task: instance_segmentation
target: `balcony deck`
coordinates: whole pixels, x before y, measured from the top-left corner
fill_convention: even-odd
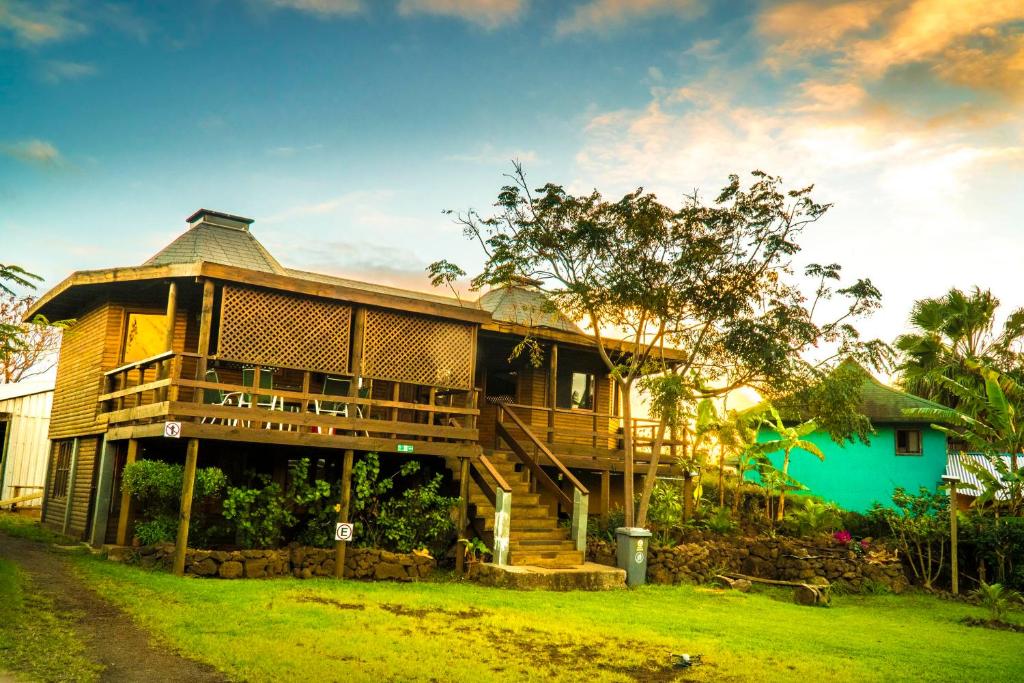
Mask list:
[[[254,388],[239,381],[238,364],[222,364],[218,360],[189,353],[166,353],[119,367],[105,374],[105,391],[99,397],[101,419],[106,420],[108,440],[164,436],[165,423],[175,423],[178,438],[197,438],[272,444],[463,457],[480,452],[475,391],[441,391],[432,387],[385,386],[391,397],[325,395],[322,391],[323,378],[312,372],[273,369],[281,378],[273,388]],[[236,399],[224,404],[203,402],[209,392],[237,397],[254,395],[272,398],[273,408],[244,404]],[[193,379],[207,368],[217,368],[230,379],[216,382]],[[315,409],[323,401],[346,406],[341,415],[326,414]],[[424,396],[428,402],[397,400],[404,393]]]

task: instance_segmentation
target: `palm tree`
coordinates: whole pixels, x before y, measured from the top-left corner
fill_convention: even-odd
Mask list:
[[[1024,339],[1024,309],[1017,309],[1009,315],[1000,331],[996,333],[995,316],[1000,302],[990,291],[975,287],[968,293],[954,288],[941,297],[915,301],[910,318],[913,331],[896,338],[895,346],[902,353],[903,361],[898,367],[902,387],[909,392],[954,408],[959,407],[960,398],[937,379],[942,377],[962,383],[977,383],[978,377],[967,368],[968,361],[976,361],[1004,372],[1019,369],[1017,348]]]
[[[773,468],[777,470],[779,477],[771,477],[772,483],[779,489],[779,497],[775,520],[782,521],[784,513],[786,490],[797,487],[788,473],[792,451],[797,450],[804,450],[824,462],[825,456],[818,446],[804,438],[818,429],[816,422],[811,420],[792,426],[787,426],[776,408],[769,406],[769,410],[774,421],[773,427],[779,437],[770,441],[756,443],[747,450],[763,465],[770,465],[766,471],[770,473]],[[783,462],[781,468],[775,468],[766,457],[769,453],[783,451]]]

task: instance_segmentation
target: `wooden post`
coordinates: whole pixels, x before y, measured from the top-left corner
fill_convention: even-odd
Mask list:
[[[605,470],[601,472],[601,485],[599,507],[599,511],[601,518],[604,522],[608,521],[610,509],[610,470]]]
[[[683,521],[684,523],[692,518],[694,505],[693,496],[693,480],[692,473],[688,472],[684,472],[683,491],[684,502]]]
[[[592,438],[592,446],[597,449],[598,441],[598,436],[599,416],[598,412],[599,398],[599,388],[600,384],[595,379],[592,398],[592,409],[594,412],[592,422],[592,429],[593,433]]]
[[[469,471],[470,463],[468,458],[460,458],[460,497],[458,513],[458,529],[457,534],[460,539],[464,536],[468,522]],[[460,543],[456,553],[456,575],[461,576],[464,570],[464,560],[465,550]]]
[[[351,351],[352,355],[350,368],[353,378],[349,392],[350,397],[359,397],[359,392],[362,375],[362,362],[364,347],[364,339],[366,319],[366,307],[357,307],[354,312],[351,345]],[[347,414],[351,417],[357,417],[362,413],[361,408],[350,404],[347,408]],[[371,418],[368,407],[367,414],[361,417]]]
[[[177,299],[177,282],[172,280],[169,284],[166,314],[166,331],[164,348],[168,351],[173,351],[173,346]]]
[[[958,478],[950,476],[943,476],[943,479],[948,483],[950,500],[949,506],[950,524],[951,556],[951,582],[952,594],[959,595],[958,576],[958,530],[957,507],[957,486],[959,482]]]
[[[72,451],[70,459],[70,470],[69,479],[65,501],[66,505],[62,530],[62,534],[66,536],[69,534],[70,524],[75,490],[78,471],[78,461],[79,437],[75,437],[72,446]]]
[[[302,394],[307,395],[310,393],[311,377],[311,372],[306,370],[303,374]],[[309,398],[303,398],[301,402],[300,413],[304,415],[308,412],[308,408]]]
[[[113,492],[113,481],[116,456],[116,445],[108,440],[104,434],[100,446],[92,520],[92,528],[89,537],[90,544],[94,547],[100,547],[105,543],[110,508]]]
[[[132,514],[132,497],[126,492],[122,491],[116,540],[117,545],[126,545],[128,528]],[[129,439],[125,464],[125,468],[136,461],[138,452],[138,439]]]
[[[205,280],[203,284],[203,297],[200,318],[199,337],[197,347],[198,356],[196,379],[200,381],[205,381],[208,361],[214,303],[215,283],[211,280]],[[194,402],[198,403],[202,401],[204,392],[200,389],[194,389]]]
[[[436,395],[437,391],[435,387],[430,387],[428,391],[428,404],[432,409],[436,402]],[[434,426],[435,414],[432,410],[426,414],[427,423]],[[426,441],[434,441],[433,436],[428,436]]]
[[[351,473],[353,464],[354,454],[353,449],[345,449],[343,457],[340,503],[338,517],[338,523],[349,522],[351,492]],[[344,570],[346,558],[346,551],[347,541],[336,541],[335,550],[335,577],[339,579],[344,578]]]
[[[175,550],[173,569],[175,575],[180,576],[184,575],[185,559],[188,539],[190,518],[198,453],[199,439],[191,438],[188,442],[181,497],[179,521]]]
[[[548,430],[547,439],[548,443],[554,443],[555,433],[555,416],[557,389],[558,344],[552,343],[549,354],[548,383],[548,397],[547,406],[549,410],[547,424]]]

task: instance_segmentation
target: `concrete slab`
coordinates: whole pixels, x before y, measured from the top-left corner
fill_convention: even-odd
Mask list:
[[[588,562],[580,566],[565,568],[551,568],[526,565],[513,566],[485,563],[478,565],[473,578],[482,585],[523,590],[546,590],[559,591],[582,590],[592,591],[626,589],[626,570]]]

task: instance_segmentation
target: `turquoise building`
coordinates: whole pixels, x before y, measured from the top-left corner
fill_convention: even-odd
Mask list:
[[[893,489],[900,486],[914,493],[922,486],[933,489],[940,485],[947,461],[947,444],[946,435],[932,428],[929,420],[904,416],[903,410],[909,408],[943,408],[935,403],[884,385],[866,372],[861,395],[861,411],[870,418],[875,431],[866,446],[858,440],[838,445],[823,431],[814,432],[807,439],[817,445],[825,455],[824,461],[805,451],[795,449],[791,452],[789,475],[808,488],[808,493],[833,502],[845,509],[862,512],[867,511],[876,501],[890,507]],[[778,437],[774,430],[763,428],[758,441],[767,441]],[[783,454],[779,452],[771,455],[772,462],[781,468]]]

